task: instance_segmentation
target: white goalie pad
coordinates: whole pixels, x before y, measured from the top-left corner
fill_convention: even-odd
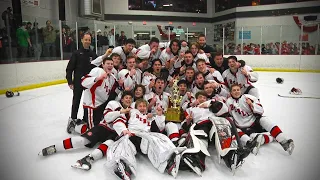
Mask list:
[[[141,137],[142,139],[140,148],[141,148],[142,153],[147,154],[148,157],[151,162],[155,168],[157,168],[159,172],[163,173],[167,165],[167,161],[175,151],[176,149],[175,145],[172,142],[166,135],[160,133],[148,132],[135,132],[135,135]]]
[[[189,131],[189,135],[191,139],[193,145],[194,146],[190,148],[189,146],[184,152],[183,150],[182,155],[186,153],[195,154],[193,153],[203,152],[206,156],[210,156],[210,154],[207,149],[208,148],[208,144],[207,141],[204,141],[198,138],[197,136],[201,136],[208,137],[208,135],[202,130],[194,130],[194,128],[196,125],[197,124],[193,124],[190,128]]]
[[[135,147],[133,143],[129,140],[129,136],[127,135],[122,137],[111,145],[108,149],[107,154],[107,161],[106,165],[109,170],[112,171],[117,167],[117,162],[121,161],[120,160],[120,159],[124,161],[130,168],[133,174],[136,175],[136,160],[135,156],[137,152]]]
[[[215,141],[215,145],[219,156],[225,156],[229,151],[233,150],[237,150],[238,146],[235,136],[232,135],[231,129],[231,125],[227,119],[220,117],[209,117],[213,124],[212,128],[211,128],[209,136],[210,140],[212,140],[214,134]]]

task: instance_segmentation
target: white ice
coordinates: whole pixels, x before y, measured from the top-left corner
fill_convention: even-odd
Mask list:
[[[2,95],[0,99],[0,180],[67,180],[74,179],[78,180],[117,179],[108,173],[104,165],[105,158],[94,163],[92,169],[88,172],[71,168],[70,165],[94,150],[86,148],[64,152],[43,158],[38,157],[38,152],[43,148],[61,141],[70,136],[66,131],[67,120],[70,114],[71,107],[72,93],[65,84],[21,92],[20,97],[7,98]],[[304,95],[320,97],[319,87],[320,74],[306,73],[283,73],[259,72],[261,79],[254,85],[259,88],[262,103],[265,109],[265,114],[280,127],[287,137],[293,139],[296,147],[292,155],[288,155],[277,142],[262,146],[257,157],[251,154],[240,169],[234,175],[225,167],[223,162],[219,164],[214,148],[210,148],[211,157],[206,158],[206,168],[201,178],[192,172],[180,171],[177,179],[211,179],[215,180],[242,179],[259,179],[263,180],[284,179],[304,180],[313,179],[320,174],[318,169],[320,140],[319,132],[320,128],[320,116],[319,99],[294,99],[277,97],[278,92],[287,94],[292,87],[300,88]],[[138,165],[136,180],[151,180],[173,179],[173,177],[166,174],[160,174],[151,164],[146,157],[138,154],[137,159]],[[284,84],[277,84],[274,80],[278,77],[284,78]],[[81,117],[82,113],[80,108],[78,117]]]

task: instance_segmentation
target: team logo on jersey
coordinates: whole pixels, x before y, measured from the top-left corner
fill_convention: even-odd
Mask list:
[[[88,132],[87,134],[88,136],[92,136],[92,132]]]

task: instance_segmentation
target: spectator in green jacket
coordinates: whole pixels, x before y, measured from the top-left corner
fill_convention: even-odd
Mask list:
[[[19,52],[20,58],[26,58],[27,56],[28,46],[32,47],[32,45],[30,39],[29,34],[27,30],[27,26],[28,26],[26,22],[23,22],[21,27],[17,29],[16,33],[18,45]]]
[[[56,47],[55,43],[57,34],[56,33],[54,29],[50,20],[47,20],[46,22],[46,26],[47,27],[43,28],[44,46],[44,52],[43,52],[45,57],[56,57]]]

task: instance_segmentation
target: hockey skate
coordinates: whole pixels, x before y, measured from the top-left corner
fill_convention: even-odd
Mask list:
[[[114,170],[114,172],[120,179],[125,180],[129,180],[132,178],[130,177],[132,173],[131,169],[126,165],[126,163],[122,160],[118,160],[117,162],[117,166]]]
[[[251,140],[246,143],[245,148],[249,149],[254,155],[257,155],[259,151],[261,145],[264,137],[262,137],[264,136],[260,134],[256,136],[255,137],[255,138]]]
[[[68,131],[66,132],[70,134],[73,133],[75,129],[76,123],[77,120],[75,119],[71,119],[73,118],[69,117],[66,131]]]
[[[222,157],[227,167],[230,168],[230,169],[233,174],[234,175],[236,171],[239,167],[241,167],[244,162],[244,158],[245,158],[249,155],[251,151],[248,149],[240,149],[236,150],[230,151],[223,157]]]
[[[77,161],[76,164],[72,165],[71,166],[71,167],[80,169],[85,170],[90,170],[92,166],[91,164],[94,160],[92,156],[88,155],[83,158]]]
[[[56,149],[54,145],[47,147],[43,149],[37,154],[40,156],[46,156],[51,155],[55,153],[56,153]]]
[[[295,146],[293,140],[291,139],[287,140],[285,140],[281,142],[280,143],[284,150],[290,154],[288,155],[291,155],[293,151]]]
[[[202,170],[203,172],[205,167],[203,167],[202,163],[200,161],[200,159],[198,155],[184,154],[183,158],[182,158],[184,162],[185,163],[197,174],[200,176],[202,176]]]
[[[168,174],[173,176],[175,178],[177,177],[179,169],[181,157],[181,154],[173,153],[169,160],[168,161],[167,165],[166,170]]]

